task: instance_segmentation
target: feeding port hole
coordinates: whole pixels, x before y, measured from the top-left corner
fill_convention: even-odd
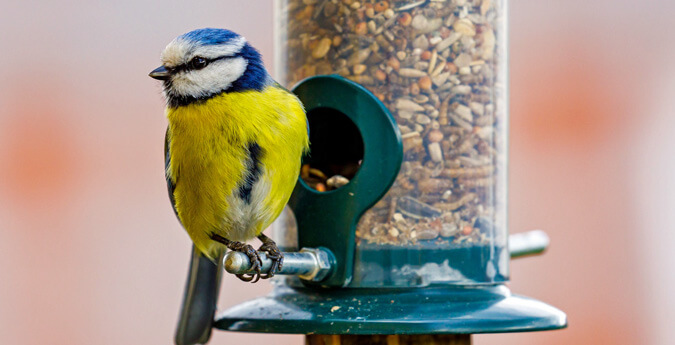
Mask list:
[[[344,113],[332,108],[321,107],[310,110],[307,114],[310,136],[310,152],[303,160],[301,175],[304,181],[315,190],[323,192],[337,189],[347,184],[354,177],[361,166],[364,154],[364,148],[363,139],[358,128]]]

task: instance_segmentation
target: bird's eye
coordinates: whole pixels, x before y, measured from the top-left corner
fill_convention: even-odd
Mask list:
[[[205,58],[197,56],[191,60],[189,64],[190,66],[190,68],[197,70],[204,68],[208,63],[208,62]]]

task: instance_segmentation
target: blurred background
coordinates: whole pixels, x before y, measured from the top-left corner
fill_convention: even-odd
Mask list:
[[[186,275],[190,243],[170,208],[163,173],[163,138],[166,127],[160,85],[146,74],[158,65],[160,52],[173,37],[199,27],[225,27],[243,34],[262,52],[270,66],[273,48],[272,1],[161,2],[120,0],[115,2],[57,1],[0,1],[0,296],[0,344],[171,344]],[[675,243],[675,184],[671,176],[675,163],[675,39],[674,2],[666,0],[599,0],[593,1],[511,0],[510,7],[511,144],[510,149],[510,232],[542,228],[552,237],[552,246],[545,256],[512,262],[512,290],[548,302],[568,313],[569,329],[552,332],[474,336],[475,344],[672,344],[672,323],[675,318],[675,259],[671,249]],[[221,309],[268,292],[272,287],[266,282],[250,286],[228,278],[220,302]],[[302,344],[302,336],[258,335],[215,332],[211,343]]]

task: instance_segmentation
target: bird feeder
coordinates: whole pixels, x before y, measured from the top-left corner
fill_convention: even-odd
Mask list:
[[[312,152],[303,159],[302,173],[291,198],[288,211],[275,223],[275,238],[286,257],[272,293],[213,315],[221,271],[194,251],[176,342],[183,345],[207,341],[212,327],[230,331],[362,336],[387,335],[449,335],[469,344],[469,334],[550,330],[566,327],[566,315],[559,310],[539,301],[512,294],[504,284],[509,278],[509,259],[544,251],[549,239],[541,231],[509,236],[506,219],[507,123],[506,12],[504,0],[422,0],[418,1],[277,0],[278,45],[276,61],[279,82],[290,86],[306,107]],[[230,252],[222,262],[228,273],[248,273],[251,265],[245,254]],[[272,265],[263,255],[263,272]]]

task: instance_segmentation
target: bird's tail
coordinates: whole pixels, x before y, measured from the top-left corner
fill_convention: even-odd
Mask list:
[[[193,246],[191,260],[185,290],[183,302],[180,313],[174,340],[176,345],[183,345],[204,344],[209,340],[214,319],[222,272],[222,257],[216,261],[219,264],[214,264],[212,260],[203,255],[197,248]]]

